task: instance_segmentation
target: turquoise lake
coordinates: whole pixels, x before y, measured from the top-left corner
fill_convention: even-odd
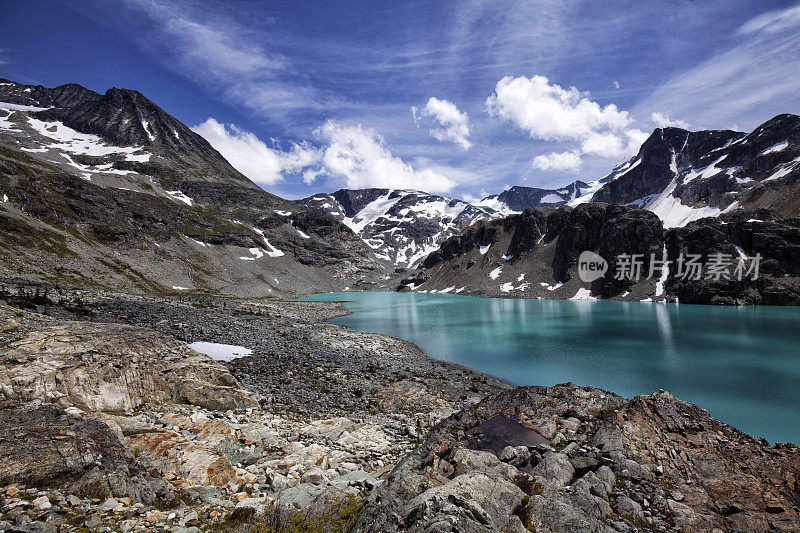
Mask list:
[[[630,302],[496,299],[450,295],[407,293],[346,293],[312,295],[303,300],[322,301],[346,301],[345,307],[354,313],[331,321],[358,330],[384,334],[413,342],[434,358],[455,362],[519,385],[552,385],[569,381],[606,389],[626,397],[665,389],[708,410],[714,417],[772,442],[800,442],[800,309],[789,307],[718,307]]]

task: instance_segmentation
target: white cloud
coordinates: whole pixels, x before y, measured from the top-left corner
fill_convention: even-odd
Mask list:
[[[603,156],[609,154],[622,154],[624,146],[622,138],[614,133],[595,133],[588,136],[581,144],[581,149],[584,154]]]
[[[468,115],[458,109],[456,105],[448,101],[431,97],[424,108],[420,109],[412,106],[412,115],[416,121],[423,117],[430,117],[443,127],[429,129],[430,133],[433,137],[442,142],[450,141],[458,145],[464,150],[468,150],[473,145],[468,139],[470,132]]]
[[[529,133],[534,139],[553,140],[582,140],[595,133],[605,130],[621,130],[633,122],[626,111],[621,111],[613,104],[602,107],[574,87],[565,89],[555,84],[551,85],[546,77],[540,76],[513,78],[507,75],[497,83],[494,94],[487,99],[487,107],[490,113],[512,122]]]
[[[282,151],[270,148],[252,133],[243,130],[232,124],[223,124],[210,117],[203,123],[190,128],[203,137],[230,162],[232,166],[256,183],[271,186],[284,180],[284,173],[298,171],[319,161],[321,155],[319,151],[308,144],[293,144],[290,151]]]
[[[532,163],[534,169],[546,171],[567,172],[579,170],[582,162],[579,154],[575,152],[568,152],[558,153],[555,152],[544,155],[540,155],[535,157]]]
[[[800,5],[789,8],[770,12],[754,18],[742,25],[730,38],[734,44],[706,61],[671,78],[640,103],[634,111],[639,115],[647,115],[654,109],[672,116],[691,117],[691,122],[703,128],[728,128],[737,123],[748,130],[779,113],[797,113],[800,108],[800,94],[797,83],[800,67]]]
[[[625,135],[628,141],[625,150],[624,149],[625,154],[633,155],[637,153],[643,143],[648,139],[651,134],[639,129],[629,129],[625,131]]]
[[[640,138],[639,131],[632,128],[633,120],[627,111],[618,109],[616,105],[610,104],[603,107],[591,99],[589,94],[572,87],[565,89],[556,84],[551,84],[545,76],[515,77],[506,76],[498,82],[492,95],[486,101],[488,111],[492,115],[508,120],[529,133],[532,138],[540,140],[570,142],[578,146],[570,151],[539,156],[532,162],[535,169],[564,171],[577,170],[581,164],[581,154],[615,158],[632,155],[639,148],[633,144],[635,138]]]
[[[652,121],[660,128],[671,127],[675,127],[684,129],[688,129],[692,126],[689,123],[679,119],[673,119],[666,115],[658,112],[654,112],[651,116]]]
[[[446,192],[456,186],[457,181],[448,176],[468,179],[471,175],[446,167],[437,167],[430,165],[416,167],[391,154],[382,137],[373,130],[362,126],[343,126],[336,122],[328,121],[313,132],[323,146],[316,147],[307,142],[293,144],[289,150],[282,150],[279,143],[272,143],[273,147],[268,146],[255,135],[232,124],[223,124],[210,117],[203,123],[191,129],[204,137],[216,149],[238,170],[255,182],[264,185],[272,185],[285,181],[286,174],[298,174],[308,186],[323,176],[342,181],[349,188],[407,188],[424,190],[430,192]]]
[[[322,160],[322,172],[336,178],[344,180],[348,188],[401,188],[420,189],[429,192],[446,192],[456,186],[456,182],[429,168],[416,169],[400,158],[392,155],[381,136],[371,129],[360,126],[345,126],[333,121],[328,121],[314,132],[319,138],[327,143]]]

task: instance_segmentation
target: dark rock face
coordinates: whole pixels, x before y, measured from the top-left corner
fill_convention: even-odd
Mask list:
[[[635,159],[641,162],[620,176],[610,181],[594,194],[593,201],[600,202],[626,204],[654,194],[661,193],[675,176],[673,165],[701,167],[705,166],[702,161],[709,153],[731,141],[743,137],[744,134],[731,131],[712,131],[690,132],[677,128],[670,127],[656,129],[653,133],[642,145]]]
[[[562,214],[566,216],[571,211],[567,208],[557,211],[546,208],[528,208],[520,215],[506,254],[511,256],[521,258],[548,234],[552,235],[559,231],[563,224]],[[510,225],[515,225],[510,220]]]
[[[99,99],[101,95],[78,84],[71,83],[52,88],[47,88],[41,85],[25,85],[16,83],[0,77],[0,96],[0,100],[19,105],[26,105],[40,107],[49,107],[54,106],[59,107],[76,105],[86,101]]]
[[[66,125],[78,131],[97,134],[116,146],[148,146],[162,156],[204,167],[208,172],[223,175],[247,187],[254,188],[254,184],[235,171],[207,141],[160,108],[137,91],[112,88],[96,100],[85,99],[76,105],[57,108],[38,114],[43,120],[60,120]]]
[[[583,196],[589,187],[588,183],[578,180],[567,185],[559,189],[545,189],[520,186],[513,186],[497,195],[488,197],[483,200],[495,198],[507,206],[510,210],[517,211],[522,211],[530,207],[558,207],[565,204],[569,200]]]
[[[800,218],[780,220],[774,212],[763,210],[736,212],[724,215],[719,219],[704,219],[667,232],[668,256],[674,260],[682,253],[702,254],[705,258],[712,254],[725,254],[733,258],[739,257],[739,249],[749,257],[759,254],[762,258],[758,280],[745,277],[741,282],[735,279],[701,280],[677,279],[675,263],[671,269],[671,277],[666,284],[667,290],[675,295],[682,303],[729,304],[800,305],[800,260]]]
[[[151,504],[159,499],[172,498],[166,483],[137,462],[119,441],[113,431],[106,425],[96,420],[77,418],[60,409],[46,405],[41,407],[7,408],[0,410],[0,484],[21,483],[35,486],[57,488],[79,494],[91,494],[91,497],[104,498],[108,496],[129,497],[135,502]]]
[[[647,260],[644,265],[645,276],[649,267],[650,254],[662,255],[664,233],[661,222],[656,215],[648,211],[627,208],[617,205],[591,204],[583,204],[572,210],[559,229],[560,234],[556,245],[553,267],[554,279],[561,282],[568,281],[571,277],[569,270],[576,265],[580,253],[586,250],[594,251],[609,262],[611,273],[616,269],[616,257],[621,254],[642,254]],[[606,276],[606,280],[598,280],[597,285],[603,291],[599,293],[604,297],[617,294],[632,283],[624,281],[618,283]]]
[[[202,137],[191,130],[137,91],[113,88],[101,95],[75,84],[69,84],[50,89],[40,86],[31,87],[15,84],[0,86],[0,100],[51,108],[34,114],[43,121],[60,121],[72,129],[85,133],[96,134],[109,143],[118,146],[143,146],[160,157],[190,166],[205,173],[251,189],[258,189],[255,185],[239,173]],[[24,92],[28,87],[32,91]]]
[[[642,528],[666,531],[713,530],[800,531],[800,516],[796,499],[800,460],[800,449],[792,445],[769,446],[765,441],[747,435],[711,417],[706,411],[663,392],[627,400],[602,390],[566,384],[553,387],[521,387],[486,398],[474,408],[457,413],[434,428],[422,445],[403,459],[364,507],[355,531],[638,531]],[[503,450],[483,445],[474,435],[492,433],[494,426],[503,429]]]
[[[749,304],[800,305],[800,246],[799,219],[781,219],[777,213],[769,210],[742,210],[696,221],[685,227],[665,229],[660,219],[652,212],[625,206],[591,203],[556,209],[535,208],[498,220],[480,222],[446,241],[422,263],[420,271],[404,280],[399,288],[405,291],[411,282],[419,290],[440,290],[453,286],[465,286],[465,294],[528,297],[573,297],[581,286],[575,266],[582,251],[592,251],[609,262],[606,275],[584,286],[594,298],[662,299],[701,304]],[[699,254],[705,264],[712,255],[723,254],[731,260],[729,275],[720,279],[709,278],[705,271],[698,281],[683,275],[678,264],[682,254],[685,261],[690,254]],[[624,254],[641,256],[640,280],[616,279],[618,257]],[[761,258],[758,280],[744,275],[740,281],[734,274],[735,261],[744,254],[750,261],[759,254]],[[651,258],[661,261],[666,253],[668,272],[664,279],[660,263],[651,264]],[[542,293],[536,285],[553,287]]]
[[[460,234],[447,240],[441,245],[439,249],[427,256],[423,262],[420,268],[431,268],[445,261],[454,256],[462,254],[469,250],[495,242],[497,231],[497,223],[489,223],[481,221],[466,230]],[[518,215],[513,215],[506,219],[512,222],[518,218]]]
[[[678,198],[684,206],[741,209],[770,208],[787,217],[800,215],[800,200],[796,199],[800,174],[800,116],[785,114],[774,117],[748,134],[730,131],[706,131],[690,132],[676,128],[656,129],[641,147],[636,156],[600,181],[605,184],[592,196],[592,201],[635,205],[654,209],[662,216],[669,217],[669,206],[655,203],[657,196],[664,195],[667,205],[672,198]]]

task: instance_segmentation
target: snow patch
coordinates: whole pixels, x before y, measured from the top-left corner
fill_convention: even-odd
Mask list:
[[[490,209],[497,212],[497,216],[503,217],[520,213],[520,211],[516,211],[509,208],[507,204],[497,199],[497,196],[485,198],[477,202],[473,202],[471,205]]]
[[[502,271],[502,267],[497,267],[488,274],[491,279],[496,279],[498,278]]]
[[[481,255],[485,255],[491,246],[491,244],[488,245],[480,246],[479,251]]]
[[[561,196],[552,193],[545,196],[540,199],[540,203],[545,204],[556,203],[564,201],[564,200]]]
[[[553,291],[559,289],[562,285],[563,287],[563,282],[559,282],[555,285],[549,285],[549,284],[545,282],[541,282],[540,285],[544,287],[549,291]]]
[[[716,165],[728,156],[725,154],[709,165],[700,169],[692,169],[684,176],[683,181],[684,184],[698,178],[702,179],[710,177],[719,173],[725,169],[718,167]]]
[[[697,208],[685,205],[678,197],[672,196],[677,184],[677,178],[675,178],[659,197],[650,204],[647,209],[655,213],[662,221],[665,228],[682,227],[695,220],[707,217],[715,217],[722,213],[721,209],[714,207],[706,206]]]
[[[53,108],[51,107],[45,108],[33,106],[16,104],[4,102],[0,102],[0,108],[7,109],[15,111],[30,111],[34,112],[47,110]]]
[[[800,163],[800,157],[798,157],[786,164],[779,170],[775,172],[767,178],[761,181],[765,182],[778,179],[792,172],[798,167],[798,163]]]
[[[193,200],[189,197],[179,190],[173,191],[165,191],[170,198],[175,201],[184,203],[189,206],[193,206]]]
[[[772,146],[763,151],[762,155],[773,153],[785,150],[789,145],[789,141],[783,141]]]
[[[592,295],[590,290],[586,288],[580,287],[574,297],[570,298],[572,300],[596,300],[597,298]]]
[[[142,154],[142,147],[121,147],[108,145],[97,135],[81,133],[66,126],[61,121],[49,122],[42,121],[32,117],[26,117],[30,126],[43,136],[55,141],[47,147],[73,153],[94,156],[105,156],[111,154],[126,154],[126,160],[146,161],[150,159],[151,153]]]
[[[523,283],[516,287],[515,288],[511,282],[501,284],[500,289],[502,292],[523,291],[528,288],[530,284],[527,282]]]
[[[241,346],[201,341],[188,344],[189,347],[198,352],[206,355],[212,359],[218,361],[230,361],[234,359],[248,356],[252,354],[252,350]]]
[[[285,255],[282,251],[272,246],[268,240],[265,236],[263,231],[256,228],[252,229],[261,236],[267,248],[266,254],[271,257],[276,258]]]
[[[143,119],[141,123],[150,141],[155,141],[155,136],[150,132],[149,127],[149,122],[144,120]]]
[[[242,260],[249,261],[253,261],[259,259],[264,256],[264,252],[259,248],[252,247],[248,249],[252,256],[253,257],[242,256],[238,257]]]

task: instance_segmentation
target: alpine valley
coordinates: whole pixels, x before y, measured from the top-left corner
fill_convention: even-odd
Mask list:
[[[112,88],[101,94],[72,83],[52,88],[0,79],[0,532],[173,531],[177,532],[489,532],[800,531],[800,448],[750,435],[663,390],[628,398],[584,384],[516,387],[470,368],[430,357],[408,341],[340,326],[328,320],[348,313],[338,303],[291,300],[312,293],[355,291],[417,291],[493,297],[610,299],[689,303],[800,305],[800,116],[780,114],[749,133],[657,128],[632,158],[601,178],[578,180],[553,190],[516,186],[474,202],[406,189],[345,189],[292,201],[273,195],[246,178],[203,138],[136,90]],[[678,257],[684,253],[761,259],[759,278],[686,280],[679,276]],[[577,275],[577,259],[584,250],[604,257],[613,273],[618,254],[642,254],[652,277],[636,281],[605,277],[583,285]],[[567,306],[644,306],[637,304],[558,302]],[[393,297],[454,299],[391,293]],[[431,335],[450,343],[447,330]]]

